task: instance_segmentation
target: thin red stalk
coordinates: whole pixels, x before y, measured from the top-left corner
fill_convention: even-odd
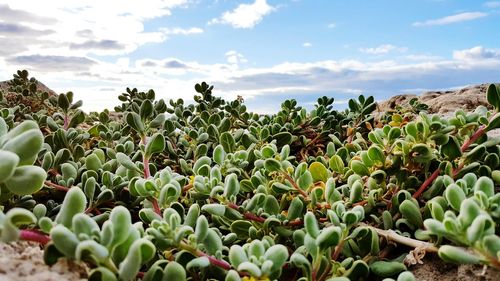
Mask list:
[[[256,215],[250,212],[244,212],[243,215],[246,219],[262,223],[264,223],[266,219],[262,217]],[[239,206],[233,203],[228,203],[227,205],[228,207],[233,209],[239,211]]]
[[[144,174],[144,178],[147,179],[151,177],[151,175],[149,167],[149,160],[146,156],[144,151],[143,154],[143,158]],[[154,212],[161,216],[162,215],[160,207],[159,207],[157,199],[153,197],[149,198],[149,199],[153,206]],[[141,136],[141,141],[144,146],[146,146],[147,143],[146,136],[142,135],[144,136]]]
[[[469,147],[471,145],[477,141],[485,132],[486,127],[484,125],[480,127],[479,128],[461,147],[461,152],[465,152]],[[438,177],[440,172],[439,167],[422,185],[417,191],[417,192],[413,194],[413,198],[418,198],[433,181]],[[463,168],[463,164],[462,164],[453,171],[453,176],[454,176],[459,173],[462,168]]]
[[[63,126],[64,130],[67,130],[69,126],[69,119],[67,114],[65,114],[64,119],[64,124]]]
[[[434,171],[434,172],[421,186],[413,195],[413,198],[418,198],[434,180],[439,176],[440,170],[439,168]]]
[[[463,152],[472,144],[485,133],[485,130],[486,128],[483,124],[469,139],[469,140],[462,145],[461,150]]]
[[[44,181],[44,184],[48,186],[52,187],[57,190],[65,192],[69,191],[69,188],[68,188],[64,186],[53,183],[49,181]]]
[[[147,179],[150,177],[151,177],[149,166],[149,159],[147,159],[144,155],[143,157],[144,173],[144,178]]]
[[[287,174],[283,172],[282,174],[284,175],[286,180],[290,183],[291,183],[294,188],[302,195],[306,198],[308,198],[308,194],[298,186],[296,182]]]
[[[43,245],[47,244],[50,240],[50,237],[35,230],[20,230],[19,239],[25,241],[31,241],[39,243]]]
[[[162,216],[161,210],[158,204],[158,202],[156,198],[151,198],[150,200],[153,206],[153,208],[155,212],[156,213],[161,216]]]
[[[331,258],[334,262],[335,261],[339,258],[340,254],[342,251],[343,245],[345,241],[346,240],[342,239],[339,244],[335,247],[335,251],[332,254]]]
[[[209,262],[213,265],[221,268],[225,270],[229,270],[231,269],[231,265],[225,261],[223,260],[218,260],[218,259],[203,252],[199,250],[196,251],[196,252],[199,257],[203,256],[208,258]]]

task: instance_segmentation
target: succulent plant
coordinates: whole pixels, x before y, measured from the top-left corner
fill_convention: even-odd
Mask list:
[[[28,79],[28,72],[21,71],[14,76],[10,93],[33,99],[44,105],[37,109],[14,105],[5,100],[5,92],[0,98],[0,235],[2,241],[28,240],[45,244],[45,261],[50,265],[62,257],[88,263],[90,280],[319,280],[416,280],[409,270],[422,253],[437,254],[446,262],[483,264],[500,268],[500,241],[498,227],[500,216],[500,139],[487,137],[486,132],[500,127],[500,87],[493,85],[488,88],[487,98],[494,111],[481,106],[472,112],[457,111],[449,118],[426,114],[426,105],[411,101],[408,108],[398,108],[378,119],[372,114],[377,105],[373,98],[361,96],[350,101],[347,111],[333,110],[333,98],[320,97],[312,110],[299,106],[295,100],[284,101],[279,112],[272,115],[259,115],[248,111],[242,99],[226,101],[214,95],[214,87],[203,82],[195,85],[194,104],[188,104],[183,100],[156,100],[155,92],[127,88],[113,114],[108,111],[85,113],[79,110],[82,102],[73,102],[73,93],[47,96],[36,89],[36,80]],[[393,243],[405,246],[393,249]]]

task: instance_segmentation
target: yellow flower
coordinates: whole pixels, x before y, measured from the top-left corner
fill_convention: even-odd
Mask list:
[[[267,277],[263,277],[257,278],[252,276],[250,277],[246,276],[242,278],[242,281],[269,281],[271,280]]]

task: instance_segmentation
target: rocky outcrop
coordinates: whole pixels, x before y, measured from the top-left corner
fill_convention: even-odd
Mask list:
[[[429,108],[428,112],[436,114],[446,115],[455,111],[458,109],[462,109],[465,111],[471,111],[480,105],[490,107],[486,99],[486,92],[489,84],[482,84],[478,85],[469,86],[465,88],[457,90],[439,91],[433,91],[425,92],[420,95],[411,94],[397,95],[392,97],[388,100],[379,103],[379,112],[384,112],[393,109],[398,105],[405,106],[413,98],[418,98],[419,102],[427,104]]]

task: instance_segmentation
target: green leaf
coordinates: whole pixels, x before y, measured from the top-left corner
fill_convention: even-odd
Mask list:
[[[368,169],[361,161],[357,160],[352,160],[350,164],[351,164],[351,169],[357,174],[362,176],[366,176],[370,174],[369,170]]]
[[[440,258],[447,262],[455,263],[460,264],[480,264],[481,258],[463,248],[454,246],[444,245],[439,248],[438,254]]]
[[[16,168],[19,163],[20,159],[19,158],[15,153],[7,151],[1,150],[0,151],[0,183],[4,182],[7,180],[13,175]]]
[[[147,158],[149,158],[154,154],[164,151],[165,147],[165,139],[163,135],[159,133],[155,133],[146,145],[145,152]]]
[[[282,168],[281,163],[277,160],[273,158],[269,158],[264,161],[264,168],[269,172],[273,172],[280,171]]]
[[[133,129],[140,134],[144,134],[144,130],[145,130],[143,122],[142,123],[141,118],[137,113],[133,112],[129,112],[125,117],[127,124]]]
[[[500,113],[496,113],[490,120],[486,128],[486,131],[488,131],[500,128]]]
[[[292,140],[292,134],[291,134],[288,132],[282,132],[275,134],[272,138],[278,142],[276,143],[278,147],[282,147],[282,146],[291,144]]]
[[[13,175],[4,183],[8,190],[14,194],[19,195],[29,195],[34,193],[40,190],[43,186],[45,180],[47,176],[46,172],[41,168],[37,166],[20,166],[15,169]]]
[[[249,262],[242,262],[237,268],[238,271],[242,272],[246,272],[251,275],[249,276],[255,277],[259,277],[263,274],[262,273],[259,267],[253,263]]]
[[[230,132],[225,132],[220,135],[220,143],[223,147],[225,149],[223,150],[229,153],[233,153],[235,151],[236,145],[234,138]]]
[[[238,181],[237,175],[233,173],[225,177],[224,191],[223,196],[228,199],[238,194],[240,189],[240,184]]]
[[[420,210],[415,203],[408,199],[406,200],[400,204],[399,209],[403,217],[403,218],[407,219],[410,223],[420,228],[423,224],[422,214],[421,214]]]
[[[170,261],[165,268],[165,272],[164,279],[167,280],[176,280],[183,281],[187,280],[186,273],[182,265],[174,261]]]
[[[312,212],[307,212],[305,216],[304,217],[304,225],[307,232],[311,237],[316,238],[317,238],[320,233],[318,223],[316,219],[316,218]]]
[[[265,260],[269,260],[273,262],[272,269],[272,271],[276,271],[281,269],[287,260],[289,255],[288,254],[288,249],[283,245],[277,244],[279,245],[274,245],[267,249],[265,255],[264,253],[264,258]]]
[[[76,249],[80,241],[78,240],[76,235],[66,227],[63,225],[58,225],[53,227],[50,234],[52,240],[56,248],[67,257],[71,258],[75,258]]]
[[[309,166],[309,170],[312,176],[314,182],[316,182],[320,181],[325,182],[327,181],[329,176],[330,176],[330,172],[328,170],[322,163],[318,162],[314,162]]]
[[[460,146],[457,140],[454,136],[452,136],[448,138],[448,142],[445,144],[441,146],[441,152],[446,156],[448,160],[452,160],[461,156],[462,154]]]
[[[450,206],[454,209],[458,211],[460,208],[461,203],[465,200],[466,197],[464,192],[458,185],[454,184],[449,184],[445,190],[444,195]]]
[[[317,237],[316,242],[317,246],[322,250],[326,250],[328,248],[335,246],[339,243],[342,236],[342,232],[340,227],[334,226],[329,226],[331,227],[324,228],[321,232]]]
[[[386,159],[383,151],[379,146],[373,145],[368,149],[368,155],[372,161],[384,164]]]
[[[63,94],[60,94],[58,97],[58,106],[65,112],[67,111],[70,105],[70,104],[69,100],[67,96]]]
[[[102,163],[99,157],[94,153],[92,153],[85,158],[85,164],[87,168],[87,170],[96,171],[97,171],[102,168]]]
[[[243,263],[248,261],[248,258],[243,248],[239,245],[232,245],[230,249],[229,248],[229,253],[228,257],[231,264],[234,268],[238,268],[239,265]]]
[[[19,240],[19,231],[18,226],[24,225],[28,225],[36,223],[37,219],[31,212],[25,209],[19,208],[16,207],[8,211],[5,215],[0,210],[0,241],[7,243]]]
[[[329,161],[329,165],[332,170],[338,173],[343,173],[344,167],[344,163],[342,159],[339,155],[335,155],[331,157]]]
[[[125,167],[126,169],[138,172],[140,172],[140,169],[134,164],[130,158],[130,157],[123,153],[119,152],[116,154],[116,158],[119,164]]]
[[[490,104],[498,111],[500,111],[500,88],[499,86],[494,84],[490,84],[487,90],[487,99]]]
[[[73,227],[72,226],[72,220],[74,215],[84,212],[87,204],[86,197],[83,191],[78,187],[72,187],[66,194],[60,210],[55,220],[56,223],[61,224],[69,228]]]
[[[140,238],[142,239],[135,240],[131,246],[125,259],[120,263],[119,268],[119,276],[121,280],[131,280],[135,279],[137,274],[140,270],[141,266],[153,258],[155,254],[156,250],[155,246],[148,239]]]
[[[226,208],[224,205],[213,203],[215,204],[207,204],[202,206],[201,210],[209,213],[212,215],[223,216],[225,212]]]
[[[252,227],[252,223],[250,221],[242,220],[237,220],[233,222],[230,227],[231,232],[234,233],[240,238],[244,237],[248,237],[250,227]]]
[[[40,130],[38,128],[36,129],[28,130],[14,137],[9,139],[5,144],[2,149],[17,154],[20,160],[19,165],[32,165],[35,161],[38,154],[42,147],[44,140],[43,136]],[[6,135],[9,136],[10,134]]]
[[[383,278],[390,277],[395,275],[407,269],[405,265],[404,264],[400,262],[384,261],[374,261],[370,266],[371,271],[376,275]]]
[[[224,150],[223,146],[219,144],[219,145],[216,146],[213,152],[213,158],[214,162],[215,162],[221,166],[222,166],[226,157],[226,153]]]

